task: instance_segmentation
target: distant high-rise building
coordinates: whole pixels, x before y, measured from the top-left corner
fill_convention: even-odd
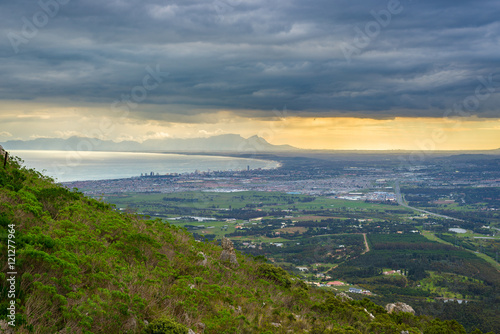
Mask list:
[[[247,166],[247,171],[249,171],[250,170],[250,166],[248,164]]]

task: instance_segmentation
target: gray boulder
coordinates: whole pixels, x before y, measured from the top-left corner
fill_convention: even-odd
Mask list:
[[[237,260],[233,242],[230,239],[223,237],[222,242],[222,246],[223,250],[220,257],[220,260],[224,262],[228,262],[231,264],[235,266],[239,266],[239,264]]]
[[[197,254],[203,257],[203,260],[199,261],[198,264],[198,265],[203,266],[207,266],[208,262],[208,260],[206,256],[203,252],[202,253],[201,251]]]
[[[386,309],[388,313],[396,313],[405,312],[410,313],[414,315],[415,313],[414,309],[409,305],[401,302],[397,302],[395,303],[391,303],[386,305],[385,308]]]
[[[344,302],[349,301],[354,299],[345,293],[343,292],[340,293],[339,292],[336,296],[342,300]]]

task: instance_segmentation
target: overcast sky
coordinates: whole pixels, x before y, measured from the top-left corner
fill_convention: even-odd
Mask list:
[[[0,141],[38,137],[65,137],[75,134],[95,134],[113,140],[207,135],[221,133],[259,134],[264,127],[276,143],[290,142],[296,122],[305,124],[315,118],[329,120],[322,133],[336,135],[346,127],[334,128],[340,120],[346,120],[347,128],[381,122],[391,128],[402,128],[406,118],[420,122],[420,136],[426,136],[425,125],[452,115],[467,117],[454,129],[477,127],[488,133],[486,142],[497,141],[500,148],[500,109],[500,2],[496,0],[470,1],[376,0],[290,0],[218,0],[214,1],[72,0],[0,1]],[[113,120],[113,130],[102,126],[103,118]]]

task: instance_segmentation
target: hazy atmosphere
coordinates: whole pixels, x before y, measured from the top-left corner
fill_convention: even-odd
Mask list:
[[[0,334],[58,333],[209,334],[500,334],[500,0],[311,0],[0,0]]]
[[[499,88],[500,84],[499,59],[500,4],[496,1],[355,1],[256,1],[232,0],[202,1],[113,1],[43,0],[39,2],[28,1],[2,2],[0,6],[0,141],[54,137],[87,136],[116,141],[200,137],[231,133],[247,137],[259,135],[273,144],[288,144],[302,148],[331,149],[449,149],[494,149],[500,147]]]

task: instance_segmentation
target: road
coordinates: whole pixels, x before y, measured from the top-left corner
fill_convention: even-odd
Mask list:
[[[420,212],[430,215],[442,218],[455,220],[459,221],[463,221],[464,220],[444,215],[438,214],[428,211],[409,206],[403,202],[402,194],[401,194],[399,182],[397,179],[395,182],[395,187],[396,199],[399,205],[400,205],[407,208]]]
[[[365,246],[365,251],[362,253],[360,254],[362,255],[370,251],[370,249],[369,245],[367,241],[366,233],[363,233],[364,240]]]

